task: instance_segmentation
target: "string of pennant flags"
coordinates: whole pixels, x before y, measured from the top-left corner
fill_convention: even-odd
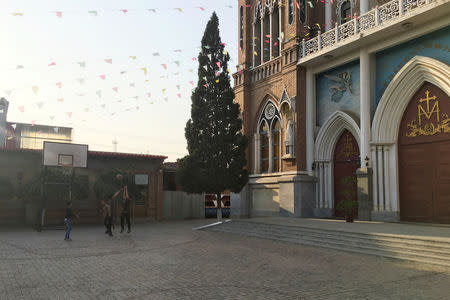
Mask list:
[[[144,8],[126,8],[108,9],[76,10],[58,10],[46,11],[46,13],[51,14],[58,18],[63,18],[67,14],[85,14],[89,15],[93,17],[97,17],[107,13],[118,13],[124,16],[134,12],[143,12],[147,13],[151,15],[163,11],[171,11],[180,13],[184,13],[186,9],[191,9],[196,10],[200,12],[204,12],[211,9],[226,8],[232,9],[236,7],[236,5],[224,5],[219,7],[215,6],[214,8],[206,6],[178,7],[166,7]],[[9,13],[11,16],[18,17],[23,17],[27,15],[27,11],[13,11]]]

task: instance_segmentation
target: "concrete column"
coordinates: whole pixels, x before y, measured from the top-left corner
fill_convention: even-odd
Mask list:
[[[383,155],[383,146],[379,146],[377,150],[377,154],[378,180],[378,210],[380,211],[384,211],[384,177],[384,173],[383,168],[384,170]]]
[[[314,89],[315,85],[314,74],[307,68],[306,75],[306,165],[307,163],[306,170],[308,171],[308,175],[313,176],[312,166],[314,159],[314,129],[315,125],[314,122],[315,100],[315,96]]]
[[[366,48],[362,48],[360,51],[360,127],[361,131],[360,135],[361,147],[360,151],[361,167],[365,167],[365,158],[370,156],[370,150],[371,128],[370,130],[371,118],[370,110],[371,104],[371,96],[370,67],[370,58]]]
[[[389,162],[389,149],[388,147],[384,147],[384,156],[383,154],[384,160],[384,174],[385,198],[385,210],[390,211],[392,210],[391,199],[390,195],[389,172],[390,165]]]
[[[319,169],[320,176],[319,178],[320,190],[319,188],[320,196],[320,208],[324,208],[325,207],[324,202],[325,204],[325,196],[324,192],[325,186],[324,165],[324,163],[322,162],[320,163],[319,164],[320,168]]]
[[[327,170],[328,184],[327,189],[328,187],[328,199],[327,208],[332,208],[333,203],[334,193],[333,187],[334,187],[333,181],[332,170],[332,164],[333,163],[329,162],[327,164]]]
[[[325,4],[325,30],[327,31],[331,29],[333,24],[332,23],[332,4],[330,1],[326,1]]]
[[[260,134],[256,133],[254,136],[254,174],[259,174],[260,172]]]
[[[315,163],[315,175],[317,179],[316,184],[316,208],[319,208],[320,206],[320,185],[319,187],[320,181],[320,173],[319,164],[317,163]]]
[[[361,15],[369,11],[369,0],[360,0],[360,15]]]
[[[373,180],[373,188],[374,186],[373,193],[373,208],[376,212],[377,211],[379,210],[378,197],[378,186],[377,182],[378,178],[377,174],[378,170],[377,159],[377,146],[373,146],[372,151],[372,167],[374,171]]]

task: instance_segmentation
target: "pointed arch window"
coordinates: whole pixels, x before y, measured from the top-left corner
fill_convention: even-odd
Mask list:
[[[260,150],[261,164],[260,168],[262,174],[268,172],[269,168],[269,127],[266,121],[265,120],[261,123],[260,128],[260,139],[261,143]]]
[[[288,20],[289,24],[292,24],[294,19],[294,4],[293,0],[289,0],[288,3]]]
[[[259,8],[256,8],[255,14],[254,33],[253,41],[254,49],[253,57],[254,59],[254,66],[259,66],[261,63],[262,52],[261,51],[261,23],[260,12]]]
[[[255,173],[265,173],[280,172],[281,170],[282,135],[282,121],[277,107],[274,102],[269,100],[266,104],[259,119],[257,134],[255,135],[256,139],[255,148]]]
[[[244,45],[244,9],[242,5],[240,8],[240,48],[242,52]]]
[[[352,6],[350,1],[347,0],[342,3],[340,9],[340,24],[343,24],[350,20],[351,20],[352,11],[351,10]]]
[[[302,24],[305,24],[306,22],[306,15],[307,11],[306,4],[306,0],[298,0],[299,2],[299,8],[300,6],[299,13],[299,19]]]
[[[273,172],[279,172],[280,170],[280,155],[281,133],[281,128],[280,121],[276,118],[275,118],[272,123],[271,137],[272,143],[272,164]]]

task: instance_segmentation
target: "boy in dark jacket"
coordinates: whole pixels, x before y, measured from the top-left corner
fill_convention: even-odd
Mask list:
[[[68,241],[72,241],[71,237],[70,239],[71,225],[71,221],[73,217],[75,217],[79,218],[79,216],[78,215],[73,213],[72,210],[72,203],[70,200],[67,204],[66,208],[66,212],[64,221],[66,226],[65,236],[64,240]]]

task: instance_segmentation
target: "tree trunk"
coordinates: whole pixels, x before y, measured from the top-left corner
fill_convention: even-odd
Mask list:
[[[222,212],[221,197],[221,193],[217,193],[217,219],[220,223],[222,220]]]

